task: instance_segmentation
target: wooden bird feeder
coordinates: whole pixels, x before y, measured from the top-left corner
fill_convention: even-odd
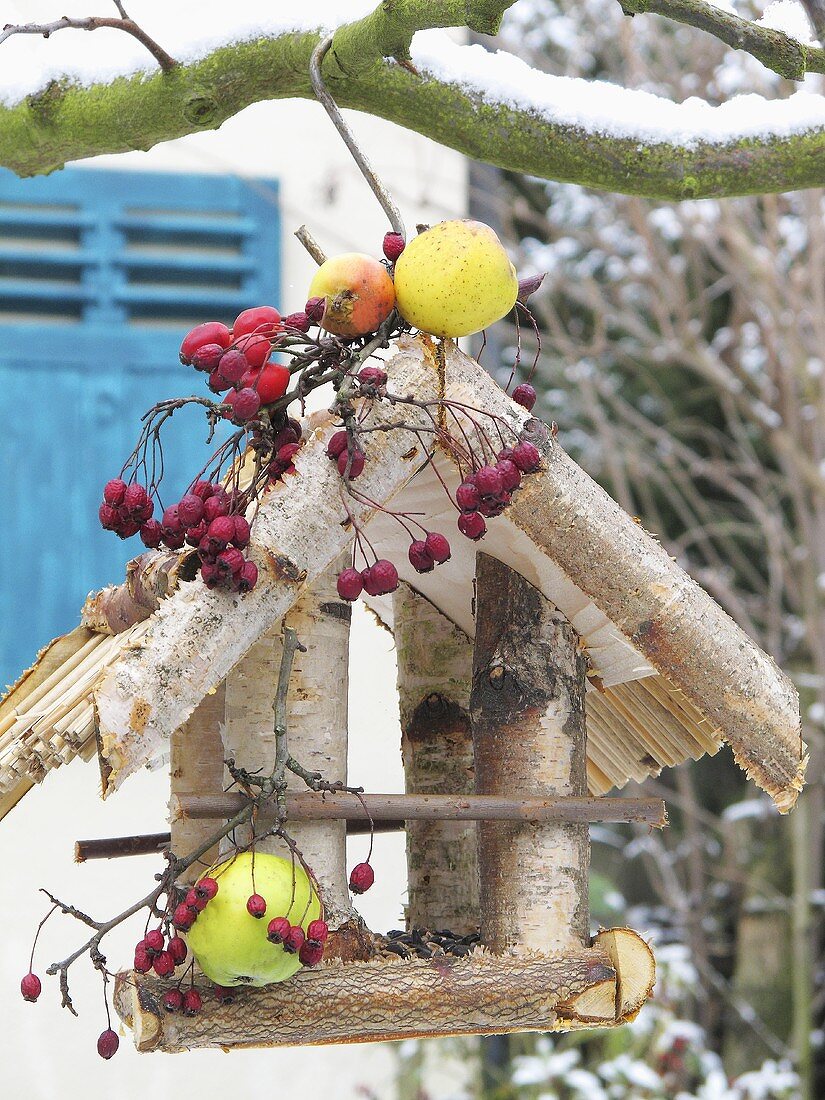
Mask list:
[[[624,513],[560,448],[549,431],[508,398],[478,364],[455,348],[403,337],[388,366],[394,390],[486,409],[534,439],[544,458],[479,545],[455,538],[451,562],[427,575],[404,571],[392,518],[362,502],[351,506],[379,553],[398,561],[403,583],[394,595],[369,601],[396,641],[406,794],[319,795],[296,779],[287,799],[289,828],[320,883],[332,934],[324,964],[264,989],[243,988],[229,1005],[205,995],[203,1013],[192,1018],[163,1013],[159,980],[127,972],[118,981],[114,1002],[141,1050],[369,1041],[406,1037],[618,1026],[638,1013],[654,985],[654,956],[641,936],[625,927],[591,934],[588,906],[589,821],[635,821],[664,826],[664,806],[654,800],[611,797],[606,792],[730,744],[739,764],[785,813],[794,806],[805,768],[796,692],[787,678],[634,520]],[[171,752],[171,835],[174,851],[190,851],[238,808],[240,795],[223,795],[226,756],[251,772],[271,759],[273,694],[281,659],[282,623],[294,628],[307,650],[295,658],[288,700],[290,752],[308,768],[346,782],[349,609],[336,595],[335,576],[351,545],[333,470],[324,452],[331,428],[322,420],[309,426],[294,477],[265,496],[252,534],[262,580],[241,600],[188,580],[185,556],[146,554],[123,585],[89,598],[82,626],[46,649],[0,706],[0,811],[7,812],[32,784],[76,755],[99,758],[105,798],[142,766]],[[374,822],[406,823],[409,928],[444,929],[469,940],[462,954],[402,957],[364,926],[347,892],[346,833],[365,820],[365,805]],[[422,514],[426,527],[450,531],[454,517],[439,477],[454,491],[460,477],[446,452],[436,455],[437,472],[406,432],[375,431],[374,453],[362,480],[365,498]],[[377,404],[370,413],[376,428],[394,413]]]

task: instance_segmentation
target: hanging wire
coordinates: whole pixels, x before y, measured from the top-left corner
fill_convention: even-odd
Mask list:
[[[321,74],[321,65],[332,44],[334,35],[330,35],[319,43],[313,52],[310,62],[310,77],[316,97],[325,109],[353,157],[361,172],[387,215],[393,230],[406,240],[406,233],[403,220],[397,207],[358,145],[352,132],[343,117],[336,103],[323,81]]]

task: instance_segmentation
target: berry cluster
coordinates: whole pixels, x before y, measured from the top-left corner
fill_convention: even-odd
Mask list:
[[[98,515],[103,528],[114,532],[123,539],[130,537],[143,530],[144,526],[157,525],[157,521],[152,520],[154,505],[146,488],[138,483],[128,484],[120,477],[108,481],[104,488],[103,500],[99,508]]]
[[[297,954],[302,965],[308,967],[316,966],[321,962],[329,931],[326,922],[322,919],[313,920],[307,927],[306,934],[300,924],[293,925],[287,916],[271,918],[267,927],[267,939],[275,945],[280,945],[287,954]],[[263,909],[252,914],[260,918],[265,915],[266,904],[261,897]],[[249,901],[246,906],[249,910]]]
[[[185,932],[191,928],[198,916],[218,893],[219,888],[217,880],[207,876],[200,879],[195,886],[187,891],[183,900],[175,908],[172,914],[172,922],[177,930]]]
[[[460,532],[472,541],[478,541],[486,534],[487,526],[485,520],[500,515],[511,501],[513,493],[520,487],[523,474],[535,471],[540,463],[540,452],[531,442],[521,441],[512,448],[504,448],[498,452],[496,465],[486,464],[476,468],[461,484],[456,491],[456,503],[460,511],[457,525]]]

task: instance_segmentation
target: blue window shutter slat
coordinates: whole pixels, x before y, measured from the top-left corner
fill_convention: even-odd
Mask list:
[[[12,530],[7,533],[0,587],[0,686],[13,680],[48,639],[75,626],[86,592],[122,578],[124,562],[143,550],[138,538],[122,542],[99,527],[96,516],[103,482],[117,473],[138,437],[141,413],[160,399],[203,391],[202,378],[178,363],[177,352],[186,324],[215,317],[230,323],[238,309],[265,302],[280,305],[280,227],[277,184],[224,177],[71,169],[23,181],[0,169],[0,383],[5,403],[16,411],[0,438],[0,466],[11,495]],[[165,431],[166,503],[175,498],[209,457],[203,412],[176,412]]]

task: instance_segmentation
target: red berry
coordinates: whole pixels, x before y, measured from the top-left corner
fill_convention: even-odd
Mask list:
[[[248,913],[257,919],[261,919],[265,915],[266,909],[266,900],[259,894],[255,893],[250,896],[247,901],[246,906]]]
[[[217,344],[224,348],[228,348],[232,340],[232,336],[228,328],[220,322],[207,322],[194,328],[185,336],[180,349],[180,359],[182,363],[189,364],[196,351],[208,344]]]
[[[225,515],[217,517],[210,522],[207,531],[207,537],[226,546],[234,537],[235,529],[235,517]]]
[[[32,972],[28,972],[22,979],[20,985],[21,993],[24,999],[29,1002],[36,1002],[42,990],[42,986],[39,977]]]
[[[117,507],[109,504],[104,501],[100,506],[98,512],[99,521],[104,530],[108,530],[115,531],[120,526],[121,518],[119,511]]]
[[[287,328],[292,328],[304,332],[308,331],[311,323],[309,318],[306,312],[302,311],[290,314],[283,318],[283,325]]]
[[[222,575],[219,571],[214,563],[204,562],[201,566],[201,577],[206,586],[211,589],[215,588],[222,581]]]
[[[497,461],[496,468],[501,476],[504,490],[511,492],[518,488],[521,482],[521,474],[518,468],[512,460],[507,459]]]
[[[245,560],[241,551],[233,547],[229,547],[219,553],[215,563],[220,573],[226,576],[235,576],[239,575],[245,564]]]
[[[228,501],[225,493],[219,490],[204,501],[204,520],[209,524],[219,516],[226,516],[228,512]]]
[[[267,937],[273,944],[280,944],[284,942],[290,933],[291,927],[290,921],[284,917],[276,917],[269,922],[267,930]]]
[[[326,453],[331,460],[337,460],[341,454],[346,451],[348,444],[348,436],[346,430],[339,430],[334,433],[328,442]]]
[[[337,582],[337,591],[341,599],[352,601],[356,600],[360,595],[364,587],[361,573],[353,568],[347,568],[338,575]]]
[[[283,950],[288,953],[298,953],[305,941],[305,934],[301,927],[296,925],[291,927],[289,932],[283,942]]]
[[[235,393],[232,402],[232,418],[234,422],[243,423],[254,418],[257,414],[261,405],[261,400],[257,392],[248,386]]]
[[[183,1006],[184,997],[182,991],[177,988],[173,988],[165,992],[163,999],[163,1006],[168,1013],[180,1012]]]
[[[473,477],[473,481],[481,496],[496,496],[500,494],[503,488],[502,479],[501,475],[495,467],[487,466],[482,466],[475,473]]]
[[[286,394],[291,376],[288,368],[282,364],[276,363],[268,363],[260,370],[252,370],[245,373],[241,381],[243,386],[251,388],[257,392],[262,405],[270,404],[278,400]]]
[[[449,542],[445,536],[438,532],[428,532],[424,543],[427,550],[436,563],[440,564],[446,562],[451,557],[451,550]]]
[[[372,867],[367,861],[356,865],[351,872],[349,882],[349,889],[356,894],[361,894],[367,891],[374,883],[374,872]]]
[[[153,957],[152,966],[156,974],[160,977],[166,977],[172,974],[175,968],[175,963],[173,958],[168,951],[161,951]]]
[[[168,549],[175,550],[182,548],[185,543],[185,536],[182,530],[178,535],[165,535],[163,540]]]
[[[365,453],[359,449],[354,449],[351,455],[349,451],[345,450],[338,456],[337,463],[339,474],[343,477],[347,476],[347,468],[349,467],[348,477],[351,479],[357,478],[363,471],[365,463]]]
[[[511,493],[503,489],[501,493],[496,497],[485,497],[480,504],[478,509],[482,516],[489,518],[498,516],[502,513],[511,499]]]
[[[119,1048],[119,1038],[116,1032],[110,1028],[102,1032],[97,1041],[97,1051],[101,1058],[108,1060],[112,1058]]]
[[[152,960],[142,942],[135,947],[134,960],[134,970],[140,973],[146,973],[152,968]]]
[[[204,877],[197,882],[194,888],[196,893],[199,897],[204,898],[208,901],[213,899],[217,894],[219,890],[219,885],[217,881],[210,877]]]
[[[399,579],[396,567],[386,559],[378,559],[370,569],[370,585],[364,585],[369,595],[377,596],[390,593],[398,587]]]
[[[234,529],[230,542],[239,549],[243,549],[248,545],[250,538],[250,525],[244,516],[238,515],[232,517]]]
[[[480,493],[473,482],[467,481],[459,486],[456,492],[456,501],[460,509],[464,512],[469,512],[476,511],[480,502]]]
[[[233,1003],[236,997],[236,990],[228,987],[221,986],[216,984],[214,987],[214,993],[217,1000],[220,1004],[229,1004]]]
[[[209,482],[199,480],[194,483],[189,491],[194,495],[205,501],[214,494],[218,487]]]
[[[220,360],[224,353],[224,347],[217,343],[210,343],[202,346],[193,354],[191,362],[193,367],[197,370],[210,373],[216,369]]]
[[[196,526],[202,521],[204,510],[204,503],[201,498],[191,493],[185,493],[178,504],[178,516],[180,523],[183,528],[188,529]]]
[[[187,947],[185,941],[179,936],[175,936],[170,939],[167,949],[173,960],[176,966],[185,961],[187,953]]]
[[[315,942],[307,939],[301,946],[298,953],[300,962],[305,966],[310,967],[316,966],[322,960],[324,949],[323,944]]]
[[[366,366],[358,374],[359,381],[365,386],[377,388],[383,386],[387,381],[387,373],[382,369],[376,366]]]
[[[328,937],[329,931],[327,923],[322,919],[316,919],[311,922],[307,928],[307,939],[316,943],[323,944]]]
[[[300,426],[295,421],[290,420],[285,427],[281,429],[273,439],[273,451],[276,452],[283,446],[293,443],[297,443],[301,440],[302,432]]]
[[[190,910],[194,910],[198,912],[202,911],[207,904],[206,899],[201,898],[194,889],[190,888],[186,893],[183,904],[187,906]]]
[[[189,931],[197,916],[197,912],[190,909],[184,904],[180,904],[175,908],[172,919],[175,927],[180,930],[185,931]]]
[[[222,394],[229,388],[230,384],[224,378],[217,368],[210,373],[208,380],[208,386],[211,391],[217,394]],[[229,401],[229,395],[224,401]]]
[[[202,1005],[202,998],[196,989],[190,989],[184,994],[183,1003],[183,1013],[187,1016],[192,1016],[196,1015],[201,1011]]]
[[[402,235],[396,232],[389,232],[385,234],[383,241],[383,251],[386,258],[391,262],[395,262],[405,249],[405,241]]]
[[[536,402],[537,394],[535,389],[530,383],[521,383],[514,390],[512,396],[513,401],[523,407],[528,411],[531,411]]]
[[[294,457],[300,449],[300,444],[296,443],[291,443],[283,446],[277,451],[277,460],[284,468],[291,467]]]
[[[161,522],[161,526],[163,530],[164,538],[168,536],[174,537],[182,534],[183,530],[180,518],[178,504],[166,507]]]
[[[143,943],[148,951],[159,952],[163,950],[165,942],[164,934],[158,929],[153,929],[146,933]]]
[[[244,355],[251,369],[259,369],[265,364],[271,353],[272,347],[269,335],[262,332],[245,335],[236,341],[237,349]]]
[[[500,450],[497,455],[497,459],[500,461],[508,460],[512,461],[513,449],[506,447]]]
[[[104,488],[103,495],[104,501],[108,504],[116,506],[122,504],[128,487],[125,481],[120,478],[116,478],[108,481]]]
[[[423,540],[414,540],[410,545],[408,552],[408,557],[411,564],[416,571],[421,574],[429,572],[433,570],[435,562],[428,550]]]
[[[144,486],[137,484],[131,484],[126,490],[122,504],[124,512],[132,519],[143,523],[151,517],[153,509],[147,490]]]
[[[150,549],[158,549],[163,538],[163,530],[160,522],[154,519],[150,519],[140,527],[140,536],[145,546]]]
[[[281,315],[275,307],[265,305],[246,309],[239,314],[234,323],[232,333],[236,341],[239,337],[253,332],[265,325],[264,331],[271,334],[280,329]]]
[[[322,296],[316,296],[307,300],[305,307],[305,312],[311,323],[318,324],[322,320],[326,306],[326,299]]]
[[[236,349],[230,349],[222,354],[216,369],[219,376],[228,385],[232,385],[239,381],[249,368],[249,362],[244,354]]]
[[[248,592],[254,588],[258,578],[258,570],[254,561],[246,560],[236,580],[237,590],[241,593]]]
[[[531,443],[526,441],[520,443],[513,449],[512,460],[521,472],[528,473],[535,471],[539,467],[541,458],[539,450]]]
[[[460,532],[473,541],[477,541],[485,535],[487,530],[485,521],[482,515],[478,512],[471,512],[460,515],[457,524]]]

